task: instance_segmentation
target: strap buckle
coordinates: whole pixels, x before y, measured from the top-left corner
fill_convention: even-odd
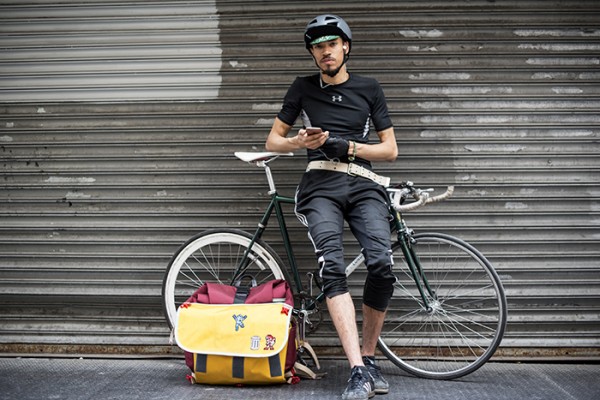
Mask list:
[[[347,174],[351,176],[362,176],[361,173],[361,167],[358,165],[353,163],[349,163],[348,165]]]

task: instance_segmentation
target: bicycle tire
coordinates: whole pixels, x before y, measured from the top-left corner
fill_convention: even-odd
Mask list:
[[[414,236],[415,242],[411,245],[420,262],[430,286],[436,292],[437,300],[428,295],[433,307],[429,310],[425,309],[414,280],[406,264],[403,269],[395,268],[397,280],[381,335],[378,341],[378,347],[388,359],[403,370],[421,378],[438,379],[455,379],[474,372],[490,359],[501,342],[507,319],[507,306],[505,294],[500,279],[489,261],[474,247],[460,239],[448,235],[436,233],[422,233]],[[392,248],[396,260],[401,259],[406,263],[400,242],[396,242]]]
[[[225,284],[232,284],[239,264],[250,244],[253,236],[249,233],[238,229],[214,229],[202,232],[190,239],[179,248],[170,261],[163,280],[162,289],[162,303],[165,317],[170,328],[174,326],[177,308],[198,288],[205,282],[213,282]],[[258,284],[273,279],[284,279],[283,266],[281,259],[270,246],[261,240],[257,240],[254,244],[250,253],[251,262],[243,274],[250,275]]]

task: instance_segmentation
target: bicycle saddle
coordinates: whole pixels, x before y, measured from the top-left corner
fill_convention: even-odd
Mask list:
[[[285,153],[277,152],[235,152],[234,155],[241,160],[247,162],[252,162],[268,160],[269,159],[280,156],[293,156],[292,152]]]

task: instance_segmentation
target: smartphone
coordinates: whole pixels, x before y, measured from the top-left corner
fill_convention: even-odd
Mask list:
[[[306,129],[307,135],[311,135],[323,132],[321,128],[317,127],[306,127]]]

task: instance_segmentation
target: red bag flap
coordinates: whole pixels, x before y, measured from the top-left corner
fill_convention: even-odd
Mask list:
[[[287,281],[279,279],[277,280],[272,280],[255,287],[251,288],[245,303],[249,304],[256,303],[267,303],[271,302],[275,299],[279,299],[289,305],[293,307],[294,303],[293,296]]]
[[[232,286],[209,282],[206,283],[196,290],[192,296],[186,301],[192,303],[217,304],[233,304],[237,290],[237,288]]]
[[[274,299],[284,302],[293,307],[294,305],[293,296],[288,282],[280,279],[275,279],[251,288],[245,302],[246,304],[263,303],[269,303],[274,301]],[[194,292],[186,302],[193,303],[216,304],[233,304],[236,296],[237,288],[234,286],[225,285],[211,282],[207,282]]]

